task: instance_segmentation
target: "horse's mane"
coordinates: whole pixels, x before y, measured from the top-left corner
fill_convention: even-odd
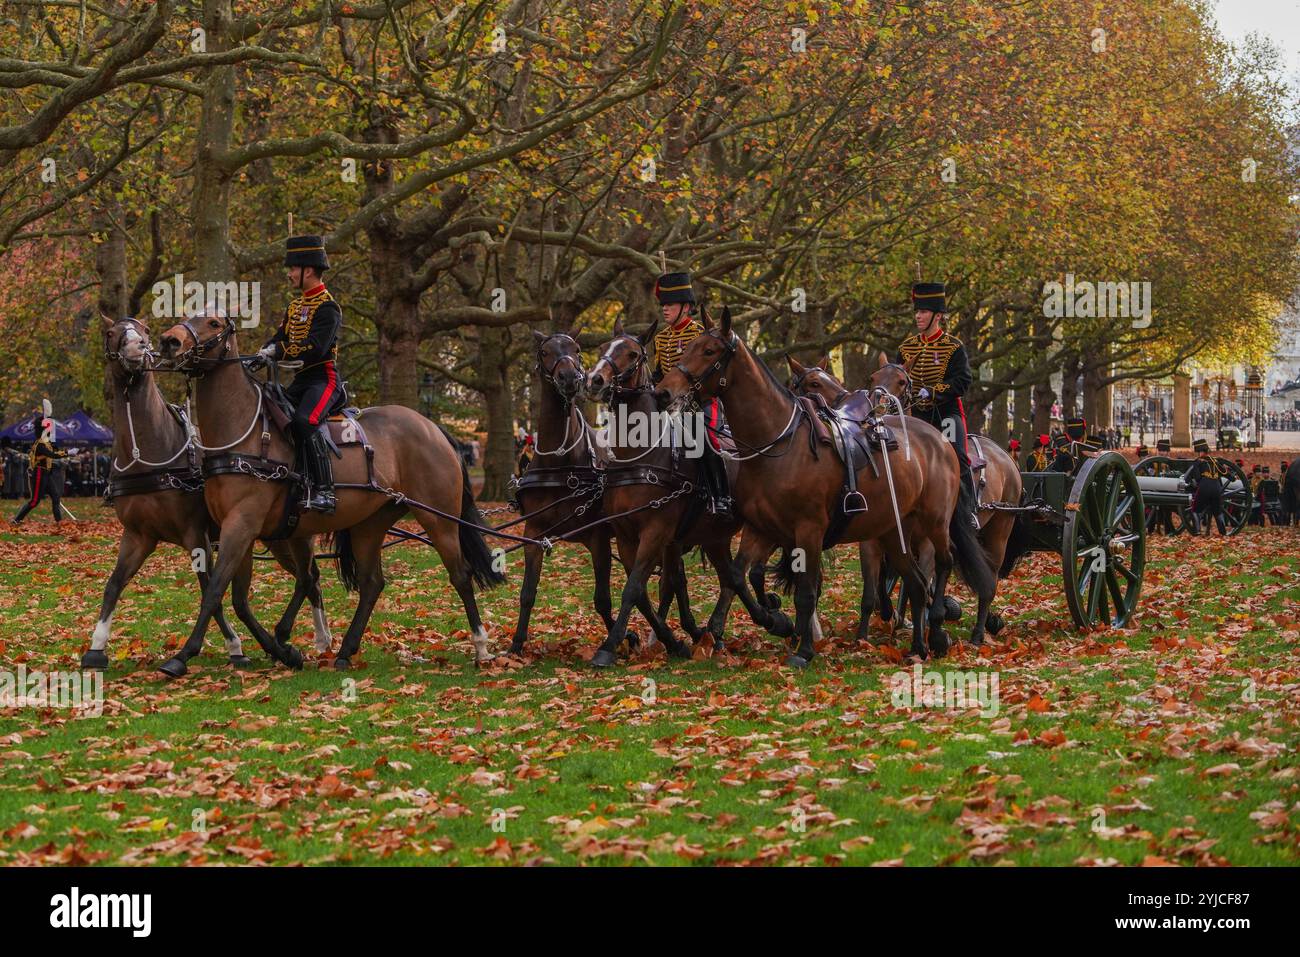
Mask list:
[[[792,401],[797,401],[797,398],[787,385],[782,384],[766,363],[744,343],[743,339],[737,336],[737,340],[750,354],[756,363],[766,376],[767,381],[786,397]]]

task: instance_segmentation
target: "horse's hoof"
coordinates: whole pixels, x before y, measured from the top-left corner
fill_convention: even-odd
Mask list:
[[[187,666],[184,661],[174,656],[159,667],[159,671],[168,676],[174,678],[178,678],[184,676],[188,670]]]
[[[945,609],[945,621],[950,622],[955,622],[959,621],[962,615],[962,610],[959,602],[953,597],[946,594],[943,598]]]
[[[524,649],[524,642],[521,641],[512,643],[508,653],[513,656],[520,657],[522,656]]]
[[[763,598],[763,604],[770,610],[778,610],[781,606],[781,599],[780,595],[772,592],[767,592]]]
[[[335,670],[344,671],[350,669],[350,659],[339,657],[334,659],[333,666]]]
[[[986,618],[985,630],[991,635],[997,635],[1002,629],[1005,623],[1003,618],[999,614],[993,613],[989,613]]]
[[[951,644],[949,636],[941,628],[935,627],[929,636],[929,649],[933,657],[938,658],[944,657],[947,653]]]
[[[676,640],[673,644],[665,646],[667,653],[670,657],[690,660],[693,656],[693,649],[684,643]]]
[[[591,660],[592,667],[599,668],[607,668],[613,666],[616,662],[616,657],[614,653],[604,648],[601,648],[596,651]]]
[[[809,665],[811,661],[796,653],[791,653],[785,660],[785,666],[791,668],[798,670],[805,670]]]
[[[793,622],[783,613],[775,610],[771,612],[771,624],[767,630],[772,634],[778,637],[785,638],[792,637],[794,634]]]
[[[91,670],[107,670],[109,663],[106,653],[101,650],[95,650],[91,649],[84,653],[81,660],[81,668]]]
[[[229,662],[233,668],[241,670],[250,669],[254,667],[253,661],[246,655],[241,654],[229,656]]]
[[[304,659],[300,651],[295,646],[289,645],[283,646],[281,661],[284,665],[292,670],[301,670],[303,667]]]

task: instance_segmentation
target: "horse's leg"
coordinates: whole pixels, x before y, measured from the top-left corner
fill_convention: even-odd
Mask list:
[[[332,633],[325,613],[319,585],[320,572],[314,557],[312,542],[310,538],[295,538],[284,541],[268,543],[268,547],[281,566],[295,577],[295,589],[288,605],[274,629],[275,640],[283,645],[290,641],[293,626],[304,600],[309,600],[312,606],[316,651],[321,654],[327,653],[333,645]]]
[[[798,639],[798,647],[788,655],[785,664],[796,669],[805,669],[815,656],[814,639],[820,632],[819,624],[816,620],[818,599],[821,589],[821,546],[824,530],[808,525],[796,530],[795,536],[796,548],[802,549],[804,554],[804,570],[795,573],[794,601],[796,610],[795,633]]]
[[[794,627],[789,618],[769,601],[763,603],[751,592],[747,578],[751,579],[755,568],[765,569],[766,562],[774,550],[775,545],[747,524],[742,532],[740,545],[736,557],[725,570],[724,584],[731,588],[740,600],[754,623],[774,636],[787,638],[794,634]],[[768,594],[769,599],[776,596]]]
[[[658,617],[648,598],[646,584],[657,561],[662,557],[673,527],[670,523],[660,520],[649,526],[643,526],[638,540],[635,544],[620,538],[619,545],[620,558],[627,570],[627,578],[621,597],[621,603],[614,627],[593,656],[591,663],[595,667],[610,667],[616,662],[616,650],[623,640],[628,619],[634,606],[640,610],[671,656],[689,658],[691,653],[689,648],[675,638]]]
[[[690,636],[693,644],[698,644],[702,639],[706,630],[699,627],[691,609],[688,583],[682,550],[678,544],[671,544],[665,555],[664,566],[666,571],[670,561],[673,567],[671,579],[672,587],[668,593],[669,605],[674,597],[676,598],[681,626]],[[662,594],[658,616],[663,621],[667,612]]]
[[[706,624],[706,629],[713,637],[715,655],[726,650],[724,642],[725,629],[730,607],[737,593],[727,583],[728,576],[725,570],[731,567],[733,561],[730,549],[730,536],[724,538],[720,536],[707,542],[703,546],[704,551],[715,571],[719,584],[719,594],[713,610]]]
[[[382,567],[382,546],[388,530],[394,523],[393,510],[386,506],[349,529],[350,544],[356,569],[358,604],[334,662],[335,670],[348,670],[352,657],[359,651],[360,642],[376,602],[385,584]]]
[[[201,652],[203,640],[209,623],[224,598],[225,593],[240,565],[250,553],[260,523],[255,524],[255,519],[236,513],[227,516],[220,535],[221,546],[215,567],[209,577],[196,623],[184,646],[160,667],[161,672],[172,677],[180,677],[186,673],[188,660]],[[263,648],[274,659],[292,668],[300,668],[302,663],[301,655],[291,646],[283,646],[288,652],[283,651],[272,641],[263,641],[264,629],[253,632]]]
[[[512,655],[520,655],[523,651],[528,635],[529,624],[535,601],[542,568],[543,552],[541,546],[530,544],[524,546],[524,576],[519,597],[519,613],[517,623],[510,650]],[[526,527],[523,533],[525,537],[535,537],[533,529]],[[599,608],[599,588],[595,599]],[[606,601],[608,601],[608,588],[606,583]]]
[[[615,625],[613,613],[610,584],[612,565],[612,547],[608,530],[602,527],[595,530],[586,543],[592,558],[594,582],[593,603],[605,624],[608,635]],[[626,640],[629,646],[634,648],[639,644],[638,633],[629,627],[626,631]]]
[[[870,622],[875,610],[879,596],[881,574],[882,552],[877,542],[859,542],[859,558],[861,574],[863,584],[860,602],[860,620],[855,637],[858,642],[870,642]]]
[[[463,555],[460,543],[460,528],[456,523],[416,509],[416,518],[434,544],[447,570],[452,584],[460,598],[465,611],[474,650],[474,660],[476,665],[490,662],[495,657],[488,649],[488,635],[481,619],[474,588],[474,582],[470,565]]]
[[[218,605],[214,618],[224,640],[229,662],[235,668],[251,668],[253,663],[244,653],[241,640],[226,618],[223,605]],[[210,577],[208,572],[211,562],[212,548],[205,529],[201,531],[191,530],[185,537],[182,546],[189,555],[193,556],[197,550],[202,549],[204,558],[200,569],[196,573],[200,586],[201,594],[206,588]]]
[[[953,565],[947,528],[941,525],[933,539],[934,585],[928,610],[929,626],[928,644],[931,655],[937,658],[946,656],[952,642],[943,627],[946,620],[947,610],[944,596]],[[959,516],[957,520],[964,520],[964,516]]]
[[[157,539],[128,528],[124,532],[120,542],[115,567],[105,586],[99,616],[91,638],[91,646],[81,659],[81,668],[101,670],[107,669],[109,663],[105,650],[110,639],[112,618],[122,591],[157,547]]]
[[[266,630],[254,616],[249,601],[249,594],[253,570],[253,558],[251,548],[237,567],[231,582],[231,601],[236,614],[264,648],[269,646],[275,649],[271,654],[275,659],[286,662],[296,658],[300,668],[302,660],[301,653],[295,648]]]

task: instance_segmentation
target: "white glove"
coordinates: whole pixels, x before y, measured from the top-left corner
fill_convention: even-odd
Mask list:
[[[929,389],[925,387],[921,387],[918,391],[917,395],[919,400],[923,401],[927,401],[931,398],[931,393]]]
[[[258,355],[268,362],[275,361],[277,357],[277,349],[276,344],[272,343],[266,345],[259,351]]]

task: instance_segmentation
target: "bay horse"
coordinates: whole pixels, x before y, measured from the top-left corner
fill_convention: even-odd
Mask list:
[[[477,664],[492,658],[473,589],[503,582],[482,534],[482,518],[473,497],[467,470],[444,431],[414,410],[399,405],[365,408],[356,421],[360,442],[341,446],[342,458],[334,465],[337,506],[335,513],[304,512],[287,537],[293,539],[333,532],[342,580],[360,591],[358,603],[333,667],[347,670],[384,584],[381,549],[388,529],[411,510],[407,500],[439,510],[437,515],[416,507],[415,517],[438,552],[465,609]],[[297,490],[287,478],[294,465],[293,446],[282,429],[269,419],[263,387],[241,361],[233,320],[210,312],[175,324],[159,340],[164,362],[191,377],[197,405],[197,422],[204,444],[205,496],[209,510],[220,525],[221,549],[195,625],[184,647],[160,668],[167,676],[178,677],[186,673],[186,662],[199,651],[209,621],[235,574],[251,567],[251,548],[255,539],[281,536]],[[292,669],[303,666],[299,650],[250,621],[255,638],[271,656]]]
[[[698,495],[700,476],[698,458],[670,438],[672,427],[659,412],[647,365],[647,348],[658,326],[658,319],[642,335],[627,334],[619,318],[613,330],[613,338],[587,377],[587,395],[607,404],[615,420],[609,431],[610,459],[607,466],[604,504],[627,576],[616,624],[591,660],[594,667],[612,666],[633,606],[639,609],[671,657],[690,658],[693,650],[677,639],[648,599],[646,584],[657,563],[665,569],[661,608],[676,593],[684,625],[697,645],[706,631],[712,635],[716,652],[724,650],[723,637],[727,612],[733,595],[731,541],[741,524],[737,518],[708,513]],[[680,551],[699,546],[719,574],[720,596],[703,632],[691,625]],[[695,435],[699,442],[709,441],[701,427]],[[615,428],[618,417],[624,418],[626,429]],[[639,433],[644,440],[631,441]]]
[[[184,424],[169,408],[156,383],[150,366],[153,355],[147,325],[133,318],[117,320],[102,315],[104,349],[113,414],[114,440],[108,485],[112,505],[123,530],[115,566],[107,582],[90,648],[81,659],[83,669],[106,669],[112,618],[123,590],[162,541],[178,545],[188,553],[202,589],[207,587],[212,550],[210,532],[216,530],[206,506],[198,464],[189,457],[195,452]],[[309,539],[270,544],[270,550],[282,566],[296,577],[295,594],[275,631],[286,638],[304,598],[312,603],[317,651],[327,652],[333,643],[319,588],[319,574]],[[219,604],[214,612],[231,664],[239,669],[252,666]],[[234,608],[247,626],[252,616],[247,604],[248,582],[242,582],[234,589]]]
[[[803,389],[820,395],[835,407],[850,404],[862,410],[876,406],[880,398],[877,389],[887,392],[906,406],[910,400],[910,369],[904,364],[892,363],[882,351],[878,357],[878,369],[872,374],[867,389],[851,392],[826,370],[828,361],[819,367],[801,368],[800,382]],[[978,496],[992,502],[1019,504],[1023,485],[1019,469],[1008,453],[999,444],[984,436],[969,432],[969,438],[986,463],[983,470],[983,492]],[[1016,520],[1015,513],[987,509],[977,512],[981,528],[978,535],[992,569],[1001,570]],[[996,633],[1000,628],[1000,619],[990,615],[987,602],[978,610],[968,639],[977,647],[982,644],[986,628]],[[879,576],[882,587],[878,595],[882,610],[888,607],[887,578]],[[864,588],[862,603],[864,619],[875,608]],[[879,562],[882,556],[872,555],[872,559]],[[792,368],[799,364],[791,359]],[[860,623],[859,634],[861,638],[863,627]]]
[[[659,407],[666,410],[693,396],[721,399],[739,448],[753,452],[741,465],[735,495],[746,523],[738,564],[747,570],[777,547],[786,550],[794,583],[797,645],[785,661],[789,667],[804,668],[815,658],[816,608],[822,587],[821,550],[835,543],[880,539],[891,562],[908,573],[905,578],[915,608],[929,604],[929,651],[938,657],[947,651],[948,639],[942,628],[945,612],[944,593],[955,555],[965,578],[977,591],[992,590],[996,579],[972,530],[953,518],[957,507],[970,508],[960,482],[956,453],[937,430],[924,423],[908,423],[911,457],[907,458],[901,446],[878,457],[888,456],[902,528],[897,528],[885,473],[865,466],[856,473],[857,487],[869,504],[866,511],[843,514],[844,468],[827,447],[819,449],[811,413],[756,357],[733,329],[729,308],[724,310],[719,328],[706,317],[706,329],[686,346],[679,362],[660,382],[655,394]],[[919,614],[914,619],[912,655],[926,658],[926,635]],[[927,603],[927,568],[934,567],[933,593]],[[897,432],[901,423],[892,415],[883,422]],[[731,584],[743,596],[744,583],[733,577]],[[916,543],[915,554],[902,543]]]

